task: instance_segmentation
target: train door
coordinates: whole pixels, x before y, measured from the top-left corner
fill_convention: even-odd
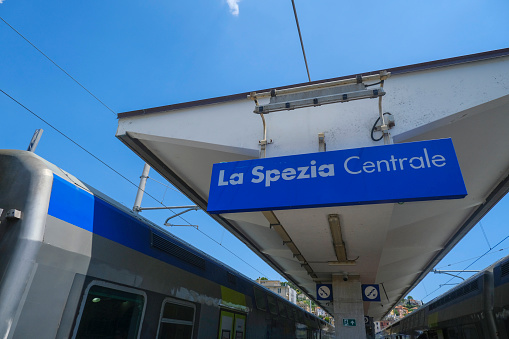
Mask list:
[[[218,339],[245,339],[246,325],[246,314],[244,314],[227,310],[221,310],[219,330]]]

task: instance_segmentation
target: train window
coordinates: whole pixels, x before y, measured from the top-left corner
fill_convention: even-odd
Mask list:
[[[447,331],[447,338],[450,339],[459,339],[460,337],[457,329],[455,328],[448,328]]]
[[[139,332],[145,304],[145,295],[133,289],[122,288],[121,291],[118,286],[105,283],[95,283],[87,288],[86,296],[81,308],[78,322],[79,326],[75,332],[74,338],[78,339],[107,338],[119,338],[134,339],[139,337]]]
[[[275,297],[271,295],[267,295],[268,304],[270,313],[274,315],[277,315],[278,313],[276,302],[276,301]]]
[[[469,325],[462,327],[463,337],[465,339],[477,339],[481,338],[478,334],[475,325]]]
[[[254,293],[256,306],[259,310],[266,311],[267,309],[267,304],[265,296],[265,293],[261,290],[257,288],[254,288]]]
[[[287,314],[285,304],[280,300],[277,301],[279,310],[280,317],[281,316],[285,318],[287,317]]]
[[[191,303],[171,299],[167,298],[163,303],[160,322],[160,325],[157,338],[162,339],[190,339],[192,338],[195,313],[195,306]]]

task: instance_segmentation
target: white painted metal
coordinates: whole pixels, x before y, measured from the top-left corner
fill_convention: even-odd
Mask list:
[[[27,149],[27,151],[29,151],[35,153],[35,151],[42,136],[43,130],[44,129],[37,129],[34,133],[34,134],[31,140]]]
[[[273,266],[313,297],[316,282],[331,282],[334,274],[359,275],[361,283],[383,283],[388,296],[382,293],[382,303],[364,303],[364,313],[378,320],[451,249],[500,196],[491,194],[508,191],[509,187],[496,187],[509,175],[509,141],[507,130],[509,123],[509,56],[434,68],[417,69],[412,72],[393,74],[384,84],[383,110],[393,113],[397,124],[390,132],[395,143],[452,137],[469,195],[462,200],[449,200],[275,211],[273,217],[282,227],[273,227],[264,214],[258,212],[227,214],[212,216]],[[218,162],[250,159],[260,157],[260,138],[265,134],[258,114],[252,114],[254,103],[245,97],[237,100],[146,114],[120,116],[117,136],[200,207],[206,210],[212,165]],[[364,100],[291,110],[266,115],[266,139],[274,142],[266,145],[265,157],[317,152],[317,134],[322,133],[327,139],[327,151],[381,145],[370,138],[371,129],[379,114],[378,100]],[[349,259],[358,257],[354,266],[328,265],[332,261],[337,261],[328,220],[329,214],[339,214],[342,236]],[[329,313],[333,313],[332,306],[322,305]],[[290,241],[281,238],[281,228]],[[269,101],[260,98],[260,106]],[[295,248],[301,255],[295,256]]]
[[[141,211],[141,204],[143,196],[145,191],[146,183],[150,169],[150,168],[149,164],[145,163],[144,166],[141,177],[140,178],[140,183],[137,192],[134,205],[133,207],[133,211],[137,212]]]

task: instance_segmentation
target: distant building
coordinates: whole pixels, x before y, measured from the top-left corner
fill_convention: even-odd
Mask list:
[[[392,324],[392,321],[386,320],[382,320],[384,321],[375,321],[374,323],[375,329],[375,333],[378,333],[384,329],[391,324]]]
[[[316,307],[315,310],[316,313],[315,314],[320,317],[321,316],[326,317],[329,315],[320,307]]]
[[[276,293],[285,299],[295,304],[297,304],[297,295],[296,290],[295,290],[288,285],[284,285],[280,282],[282,281],[274,280],[263,280],[259,279],[258,278],[257,283]]]
[[[423,304],[423,302],[419,300],[410,299],[409,298],[407,302],[411,305],[414,306],[422,306]]]
[[[399,318],[403,318],[405,316],[409,313],[407,309],[403,305],[399,305],[395,307],[393,311],[395,315]]]

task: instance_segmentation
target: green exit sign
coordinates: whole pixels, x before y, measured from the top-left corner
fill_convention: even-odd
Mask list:
[[[356,326],[356,320],[354,319],[343,319],[343,326]]]

